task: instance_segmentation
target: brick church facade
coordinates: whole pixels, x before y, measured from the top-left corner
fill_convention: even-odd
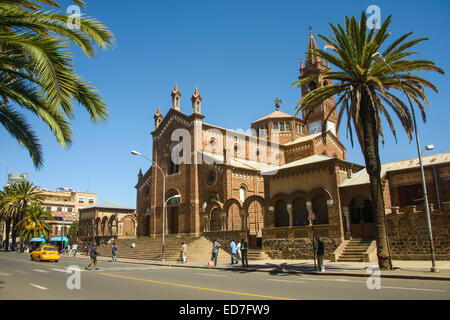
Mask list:
[[[164,117],[159,108],[154,117],[156,129],[152,132],[153,142],[152,165],[147,172],[138,174],[137,191],[137,236],[156,237],[163,233],[163,199],[169,199],[176,194],[181,197],[170,201],[166,205],[165,234],[192,237],[204,236],[226,240],[247,237],[252,248],[260,247],[274,258],[309,258],[311,254],[310,240],[313,234],[322,236],[327,242],[327,259],[340,250],[344,242],[352,237],[369,238],[374,237],[373,220],[369,213],[371,204],[365,189],[369,185],[362,180],[355,181],[353,177],[361,175],[364,167],[346,160],[346,151],[336,131],[337,114],[334,110],[327,121],[327,139],[322,138],[322,124],[335,105],[335,100],[329,99],[312,110],[303,110],[302,119],[280,111],[280,102],[277,98],[275,112],[251,123],[251,134],[233,131],[205,122],[205,117],[201,112],[202,99],[197,88],[191,97],[192,109],[189,115],[181,109],[181,92],[176,84],[171,96],[173,105]],[[316,56],[307,53],[305,64],[301,63],[299,79],[331,70],[329,65]],[[443,194],[439,200],[441,223],[448,229],[448,194]],[[330,83],[322,80],[302,86],[301,94]],[[389,209],[396,205],[391,203],[389,184],[387,182],[385,196]],[[312,210],[316,217],[314,227],[309,225],[308,215]],[[448,188],[448,178],[443,175],[440,181],[442,188]],[[311,32],[308,48],[318,48]],[[438,170],[449,172],[450,160]],[[448,248],[438,252],[440,257],[448,256]],[[448,235],[442,244],[448,246]]]

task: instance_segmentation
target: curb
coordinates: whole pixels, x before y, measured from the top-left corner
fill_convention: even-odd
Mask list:
[[[255,268],[231,267],[222,267],[220,266],[212,268],[206,266],[194,265],[176,264],[156,262],[148,262],[140,260],[130,261],[131,259],[127,258],[127,261],[121,261],[119,257],[117,262],[135,264],[140,264],[160,266],[175,267],[180,267],[198,269],[211,269],[233,271],[259,272],[276,273],[301,274],[309,275],[326,276],[338,276],[359,277],[368,278],[372,274],[344,272],[323,272],[307,271],[291,270],[287,270],[280,268],[269,270]],[[450,277],[432,276],[423,275],[385,274],[381,273],[381,278],[402,279],[429,280],[450,281]]]

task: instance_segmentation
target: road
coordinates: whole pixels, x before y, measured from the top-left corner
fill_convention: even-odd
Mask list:
[[[84,270],[84,266],[89,260],[64,256],[59,263],[31,261],[28,255],[22,254],[0,252],[0,300],[32,299],[69,300],[85,299],[108,300],[223,300],[307,300],[311,299],[356,300],[446,300],[450,299],[450,281],[399,279],[381,279],[381,289],[368,289],[367,278],[293,274],[274,274],[263,272],[229,271],[224,270],[155,266],[103,261],[99,262],[100,270]],[[79,269],[79,273],[72,271]]]

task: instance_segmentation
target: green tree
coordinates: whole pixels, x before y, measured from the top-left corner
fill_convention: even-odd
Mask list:
[[[79,226],[79,222],[75,221],[70,226],[67,235],[71,237],[76,237],[78,234]]]
[[[37,169],[43,166],[42,150],[38,138],[21,111],[27,110],[41,119],[50,128],[60,146],[69,147],[72,141],[70,121],[74,116],[73,103],[77,102],[88,111],[93,124],[105,122],[108,114],[107,107],[96,88],[76,74],[70,48],[71,44],[79,47],[90,58],[94,56],[97,46],[103,49],[112,48],[115,38],[108,28],[93,18],[81,16],[78,24],[68,23],[70,19],[68,15],[42,10],[41,3],[56,8],[60,8],[57,1],[49,0],[0,0],[0,123],[11,136],[27,149]],[[80,7],[85,8],[84,1],[74,0]]]
[[[17,232],[15,227],[19,221],[23,219],[24,212],[28,205],[42,203],[43,199],[39,191],[36,186],[31,183],[27,181],[23,181],[7,187],[4,190],[1,202],[0,214],[11,219],[13,227],[12,232],[12,244],[15,245],[16,243],[16,237]]]
[[[17,223],[15,228],[22,241],[27,243],[33,238],[40,238],[42,234],[47,239],[52,230],[51,225],[47,223],[48,220],[52,220],[53,218],[50,212],[46,210],[42,205],[37,204],[33,204],[24,209],[25,217]]]
[[[425,87],[438,91],[431,82],[411,73],[415,71],[431,71],[443,74],[443,70],[435,65],[433,61],[407,59],[415,53],[408,49],[428,39],[424,38],[409,40],[412,32],[403,35],[391,43],[382,51],[382,47],[391,34],[387,31],[392,19],[390,15],[378,30],[367,28],[367,19],[363,11],[359,22],[353,17],[345,19],[345,26],[330,24],[333,33],[333,37],[318,36],[326,42],[325,50],[311,49],[308,53],[327,61],[337,67],[337,71],[330,71],[318,76],[303,78],[293,84],[300,86],[315,81],[326,81],[331,84],[316,89],[303,96],[297,106],[298,111],[307,110],[307,116],[312,112],[313,108],[329,98],[336,96],[336,107],[331,110],[328,116],[338,108],[338,129],[341,122],[346,120],[347,131],[353,144],[353,129],[356,135],[365,159],[366,169],[370,179],[370,188],[375,221],[378,260],[380,269],[385,270],[390,268],[384,202],[381,184],[381,164],[379,154],[379,139],[384,145],[384,136],[381,119],[383,115],[395,137],[396,133],[392,118],[393,114],[399,119],[410,141],[414,130],[410,110],[400,97],[403,93],[401,81],[426,122],[425,109],[428,105],[425,93]],[[387,66],[374,62],[371,56],[379,50],[398,76],[399,81]],[[326,127],[327,117],[322,125],[324,138]],[[325,52],[329,47],[334,53]]]

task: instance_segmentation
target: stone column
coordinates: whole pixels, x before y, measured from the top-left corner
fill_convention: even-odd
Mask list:
[[[287,210],[289,217],[289,227],[293,227],[293,211],[292,204],[287,204]]]
[[[221,222],[221,229],[222,231],[226,231],[228,230],[227,221],[227,215],[226,211],[222,211],[220,212]]]
[[[351,232],[350,224],[350,220],[349,209],[348,207],[343,207],[343,214],[345,218],[346,232]]]

